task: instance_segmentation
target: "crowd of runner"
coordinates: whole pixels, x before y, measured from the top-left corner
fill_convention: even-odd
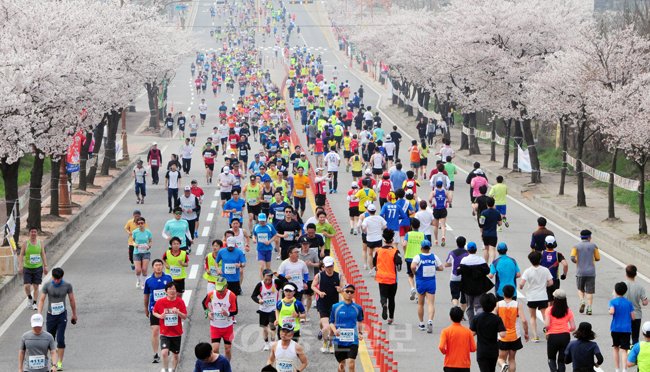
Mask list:
[[[322,58],[288,42],[296,22],[283,5],[262,1],[259,10],[251,0],[210,9],[212,17],[225,18],[224,25],[209,31],[221,49],[212,53],[198,52],[190,70],[200,101],[199,116],[180,113],[166,117],[167,141],[177,128],[182,145],[165,166],[156,142],[133,171],[137,204],[144,204],[148,176],[156,186],[163,167],[168,211],[174,215],[162,228],[151,229],[139,209],[126,224],[129,262],[136,277],[136,287],[144,291],[144,311],[151,324],[152,363],[162,362],[164,370],[176,369],[187,309],[182,297],[205,194],[199,185],[219,184],[222,214],[218,228],[228,225],[223,235],[211,242],[211,251],[201,260],[206,282],[202,303],[211,340],[195,346],[196,371],[231,371],[232,347],[241,301],[255,301],[268,361],[261,371],[302,372],[308,365],[308,356],[300,342],[300,325],[310,321],[310,308],[316,308],[322,353],[335,355],[340,371],[353,370],[364,332],[362,307],[354,303],[355,287],[336,271],[330,245],[336,234],[323,207],[329,194],[339,194],[339,172],[351,172],[353,183],[334,200],[348,202],[350,235],[362,237],[363,268],[378,283],[381,318],[390,326],[396,319],[398,273],[406,265],[410,301],[417,301],[418,329],[433,334],[438,271],[450,270],[451,327],[441,329],[439,348],[445,356],[444,371],[470,371],[470,352],[475,352],[480,371],[516,371],[516,353],[527,341],[540,342],[540,334],[547,338],[547,362],[551,372],[565,370],[566,363],[573,363],[574,371],[590,371],[604,362],[589,323],[583,322],[577,328],[560,281],[566,279],[569,265],[542,216],[531,239],[530,266],[522,272],[497,233],[510,226],[506,216],[507,187],[500,176],[492,188],[477,162],[469,176],[471,211],[457,211],[475,216],[482,242],[468,242],[462,235],[448,243],[445,222],[452,206],[456,173],[455,152],[445,132],[454,122],[426,118],[417,125],[419,139],[405,144],[397,126],[386,132],[380,114],[364,103],[364,86],[352,87],[335,68],[325,72]],[[76,306],[71,285],[62,280],[63,270],[53,269],[53,282],[40,287],[42,275],[47,273],[47,257],[33,228],[19,259],[30,307],[38,312],[32,318],[33,331],[25,334],[19,360],[24,371],[44,371],[62,368],[66,311],[69,306],[76,322]],[[647,366],[650,352],[638,339],[641,328],[646,341],[650,339],[650,322],[641,325],[641,305],[648,305],[644,287],[635,282],[636,266],[626,267],[627,280],[614,285],[615,298],[609,305],[616,372],[636,363]],[[580,313],[592,314],[596,262],[601,258],[588,230],[582,231],[568,258],[575,264]],[[255,30],[276,40],[275,53],[281,52],[290,67],[285,92],[271,79],[269,70],[264,71],[262,51],[255,44]],[[161,257],[151,258],[151,246],[157,231],[168,241],[168,249]],[[197,156],[205,169],[205,178],[184,183]],[[245,270],[248,280],[259,281],[248,298],[241,297]],[[310,194],[314,196],[315,217],[303,221]],[[234,93],[240,93],[232,106],[219,99],[220,93]],[[29,344],[59,353],[25,354]],[[199,141],[198,130],[213,122],[212,133]],[[453,245],[442,261],[431,249]],[[48,302],[47,333],[42,333],[45,298]],[[252,249],[258,269],[246,269]],[[292,134],[304,137],[305,148],[292,141]],[[517,291],[526,288],[526,303],[517,300]],[[543,324],[537,325],[537,309],[543,313]],[[208,102],[221,102],[216,110],[209,109]],[[313,169],[315,190],[309,184]]]

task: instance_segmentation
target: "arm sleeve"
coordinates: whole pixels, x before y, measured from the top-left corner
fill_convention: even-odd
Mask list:
[[[251,296],[253,302],[258,303],[261,290],[262,283],[260,282],[261,283],[257,283],[256,287],[255,287],[253,292]]]
[[[599,353],[595,353],[595,354],[597,361],[598,365],[602,365],[602,364],[604,360],[603,356],[602,356],[601,352],[597,352]],[[628,359],[629,361],[629,358]]]
[[[229,312],[231,316],[237,315],[238,311],[236,297],[234,293],[230,292],[230,307]]]

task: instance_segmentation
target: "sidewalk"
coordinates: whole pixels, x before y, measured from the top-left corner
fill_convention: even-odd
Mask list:
[[[560,173],[542,170],[542,184],[530,184],[530,174],[514,172],[510,169],[503,169],[503,146],[496,146],[496,162],[490,162],[490,143],[479,140],[480,155],[469,156],[468,150],[458,151],[454,163],[468,171],[472,169],[472,164],[477,160],[493,184],[498,175],[502,175],[509,188],[509,195],[538,211],[543,215],[555,220],[565,228],[577,235],[583,229],[591,230],[598,245],[604,250],[625,263],[634,262],[642,273],[650,276],[650,239],[638,236],[638,214],[631,211],[628,206],[615,204],[617,220],[613,221],[607,220],[607,188],[595,187],[596,181],[589,177],[585,178],[585,190],[588,207],[576,207],[577,183],[576,176],[567,174],[565,186],[565,195],[558,195],[560,180]],[[386,88],[370,77],[369,73],[364,73],[356,67],[349,70],[382,94],[382,100],[378,108],[384,118],[389,118],[400,126],[403,131],[417,139],[416,116],[408,116],[403,108],[391,104]],[[451,130],[451,146],[456,149],[460,146],[461,132],[459,122]],[[339,58],[343,60],[348,59],[342,52],[336,51]],[[465,175],[459,173],[459,183]],[[387,133],[393,130],[385,125]],[[534,231],[535,226],[531,226],[529,230]],[[529,242],[521,242],[527,246]],[[512,154],[509,161],[511,166]]]

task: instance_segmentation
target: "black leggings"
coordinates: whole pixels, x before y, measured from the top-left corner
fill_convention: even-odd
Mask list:
[[[388,305],[389,318],[392,319],[394,318],[395,302],[395,297],[397,290],[397,283],[391,284],[384,284],[380,283],[379,286],[380,298],[380,302],[382,306]]]
[[[549,334],[547,342],[547,354],[549,367],[551,372],[565,372],[565,365],[564,360],[565,350],[569,343],[571,339],[569,333],[563,333],[559,334]]]
[[[333,180],[329,181],[329,189],[332,190],[337,190],[338,186],[338,172],[329,172],[331,175],[332,179]]]
[[[477,363],[479,367],[480,372],[495,372],[496,368],[497,360],[499,358],[477,358]]]

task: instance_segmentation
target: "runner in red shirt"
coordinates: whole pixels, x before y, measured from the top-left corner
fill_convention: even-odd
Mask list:
[[[234,129],[230,129],[230,134],[228,138],[228,141],[230,146],[231,152],[233,152],[237,153],[237,145],[241,140],[240,136],[236,134],[235,130]]]
[[[355,228],[357,224],[360,215],[359,208],[359,199],[355,195],[359,190],[359,186],[353,181],[351,185],[351,189],[347,195],[347,199],[349,203],[349,208],[350,224],[351,228],[350,233],[356,235],[358,235]]]
[[[390,174],[388,172],[384,172],[383,174],[383,178],[380,182],[379,185],[380,191],[379,195],[380,201],[380,207],[384,207],[382,206],[387,202],[388,194],[392,191],[393,187],[392,181],[388,178],[390,178]]]
[[[215,99],[217,96],[218,82],[215,77],[215,79],[211,82],[213,92]]]
[[[155,304],[153,310],[153,315],[160,319],[160,338],[162,354],[163,368],[168,371],[169,365],[169,353],[172,352],[172,369],[176,369],[178,363],[181,344],[181,337],[183,333],[182,320],[187,319],[187,311],[185,303],[181,298],[177,296],[176,284],[173,281],[166,284],[165,289],[166,297],[160,298]]]
[[[197,91],[197,95],[201,93],[201,85],[202,81],[199,73],[199,78],[198,76],[196,80],[195,78],[195,86]]]

